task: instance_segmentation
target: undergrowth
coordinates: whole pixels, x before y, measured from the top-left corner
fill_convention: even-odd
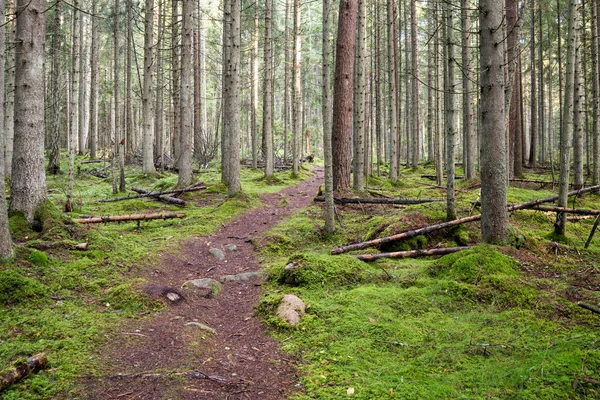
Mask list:
[[[595,382],[600,379],[600,345],[597,338],[598,316],[577,306],[579,299],[595,305],[600,300],[598,266],[600,238],[594,240],[589,251],[582,248],[594,219],[567,224],[567,245],[546,238],[553,228],[553,214],[526,210],[515,212],[510,217],[516,239],[513,247],[495,247],[483,245],[436,259],[381,259],[372,263],[359,262],[350,255],[330,256],[330,249],[349,243],[367,240],[439,222],[444,219],[443,202],[406,207],[358,206],[337,207],[341,222],[332,236],[321,232],[322,212],[319,207],[310,207],[297,213],[288,221],[272,229],[260,253],[271,277],[257,310],[282,344],[284,350],[300,358],[301,392],[294,395],[293,399],[381,399],[524,398],[549,399],[600,398],[600,390]],[[436,188],[422,189],[429,181],[403,169],[401,183],[392,186],[385,178],[369,178],[370,188],[388,196],[442,198],[444,191]],[[455,231],[439,232],[394,246],[398,249],[444,247],[460,244],[476,245],[480,240],[479,226],[470,223]],[[273,315],[281,298],[286,293],[295,294],[305,301],[307,313],[298,326],[289,327]],[[508,201],[514,203],[552,196],[554,192],[510,187]],[[456,193],[458,216],[479,211],[470,204],[478,198],[477,187]],[[600,209],[600,197],[590,195],[576,201],[578,207]],[[378,252],[374,248],[355,253]]]
[[[176,251],[183,241],[192,236],[211,234],[224,223],[250,208],[261,206],[258,195],[279,190],[306,178],[308,172],[303,171],[297,180],[288,172],[277,173],[275,179],[267,183],[259,170],[242,169],[243,194],[230,198],[220,180],[220,172],[213,170],[194,175],[195,179],[203,182],[209,189],[182,195],[189,205],[183,208],[144,198],[118,202],[101,203],[97,200],[124,194],[112,194],[111,178],[103,179],[89,175],[86,171],[93,169],[111,172],[101,164],[81,164],[79,157],[76,163],[79,167],[74,186],[74,211],[70,217],[118,215],[157,212],[184,212],[185,219],[143,221],[118,224],[80,225],[70,222],[70,218],[61,211],[65,200],[67,174],[48,176],[49,200],[38,212],[39,230],[31,229],[21,214],[10,215],[11,234],[16,244],[16,260],[10,264],[0,266],[0,370],[19,360],[40,352],[46,352],[50,367],[1,392],[0,397],[5,400],[68,398],[79,395],[83,389],[77,386],[82,376],[101,376],[100,359],[102,346],[119,340],[117,327],[129,318],[144,318],[163,308],[163,303],[153,300],[143,292],[144,281],[136,277],[155,264],[160,253]],[[177,184],[177,174],[165,172],[150,176],[142,175],[139,167],[130,167],[126,172],[127,187],[137,186],[150,190],[169,190]],[[89,243],[88,251],[74,250],[75,243]]]

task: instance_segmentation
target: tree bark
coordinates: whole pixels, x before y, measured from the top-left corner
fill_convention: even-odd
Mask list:
[[[420,99],[419,94],[418,51],[417,21],[416,4],[416,0],[411,0],[411,10],[410,12],[411,20],[410,24],[411,28],[411,68],[412,96],[411,103],[412,119],[411,124],[412,136],[411,165],[414,170],[418,167],[421,141],[420,140],[420,112],[419,103]],[[468,68],[468,66],[463,65],[463,68]],[[406,89],[408,92],[408,87]]]
[[[444,83],[445,113],[446,160],[447,180],[446,184],[447,214],[447,220],[452,220],[456,219],[454,178],[455,172],[455,141],[458,128],[456,118],[455,83],[455,76],[454,67],[455,63],[454,54],[454,11],[453,6],[445,3],[445,33],[446,49]]]
[[[330,38],[331,24],[331,5],[330,0],[323,0],[323,9],[322,16],[323,20],[322,37],[322,108],[323,136],[324,143],[325,187],[325,232],[332,234],[335,230],[335,213],[333,197],[332,134],[331,71],[331,42]]]
[[[91,53],[90,62],[91,66],[90,81],[90,123],[89,128],[90,158],[94,159],[97,158],[98,146],[98,104],[99,82],[99,50],[100,46],[99,29],[99,18],[93,17],[96,15],[98,7],[98,0],[92,0],[92,24]]]
[[[576,0],[570,0],[567,15],[567,42],[566,69],[564,95],[562,114],[562,122],[560,142],[560,173],[559,184],[558,207],[567,207],[567,195],[569,183],[570,163],[570,155],[572,144],[571,140],[573,131],[574,103],[575,66],[578,24],[578,13]],[[563,213],[557,213],[557,219],[555,225],[555,233],[558,235],[565,235],[566,215]]]
[[[463,139],[464,153],[463,162],[464,172],[466,179],[473,179],[476,175],[475,165],[476,145],[476,141],[474,125],[473,83],[473,76],[471,64],[472,55],[471,54],[471,10],[471,1],[467,0],[462,0],[461,9],[462,31],[461,37],[462,39],[462,62],[463,94],[462,98],[463,106],[462,124],[463,130]]]
[[[15,103],[13,172],[11,182],[11,193],[10,212],[21,212],[31,225],[34,220],[36,209],[47,200],[44,159],[44,61],[46,4],[45,0],[18,0],[16,9],[17,15],[16,42]]]
[[[59,81],[60,72],[60,60],[62,55],[61,42],[61,2],[57,1],[55,5],[55,14],[51,46],[52,56],[50,83],[52,104],[51,105],[51,117],[49,141],[49,151],[48,172],[52,175],[60,174],[60,155],[61,107],[61,101]],[[4,55],[4,52],[0,52],[0,57]],[[3,28],[0,35],[4,35]],[[2,84],[0,90],[5,89]],[[4,113],[4,106],[0,112]],[[4,101],[4,96],[0,98]],[[4,123],[4,117],[1,122]],[[1,156],[4,157],[4,151]],[[3,80],[4,74],[1,75]],[[2,44],[6,43],[2,40]]]
[[[583,139],[584,123],[583,114],[585,107],[585,97],[582,79],[583,70],[581,62],[582,60],[581,53],[583,51],[580,46],[579,33],[576,33],[575,53],[574,74],[574,89],[573,110],[573,149],[574,189],[579,189],[583,187],[584,183],[584,146]]]
[[[179,29],[178,20],[180,16],[178,4],[178,0],[171,0],[171,89],[172,104],[171,127],[171,151],[168,153],[172,154],[175,166],[179,166],[180,150],[180,127],[181,129],[180,114],[181,109],[180,100],[180,95],[179,91],[181,86],[180,82],[181,66],[180,62]]]
[[[535,167],[536,165],[538,135],[538,115],[537,92],[536,58],[535,22],[536,20],[536,0],[531,0],[530,11],[530,78],[531,82],[530,103],[530,138],[529,167]]]
[[[0,199],[0,263],[12,261],[14,254],[9,228],[9,224],[7,206],[5,199]],[[4,74],[0,74],[0,143],[4,143],[4,100],[5,96],[4,89]],[[6,46],[5,33],[5,29],[0,29],[0,71],[4,71],[5,65],[5,52]],[[1,166],[4,166],[4,152],[0,151],[0,193],[4,194],[6,192],[5,187],[5,177],[4,170]],[[5,21],[5,0],[0,0],[0,20]],[[60,55],[54,54],[53,61]],[[60,15],[60,8],[58,8],[58,15]],[[54,51],[58,50],[54,47]]]
[[[364,186],[364,164],[365,142],[365,91],[366,79],[365,75],[366,69],[365,65],[366,45],[366,0],[358,0],[358,10],[356,36],[356,44],[354,72],[353,130],[352,162],[353,188],[356,190],[362,190]]]
[[[154,0],[145,0],[145,22],[144,29],[145,33],[144,40],[144,75],[142,99],[143,127],[142,171],[143,173],[148,174],[155,173],[153,148],[154,132],[153,87],[153,81],[155,68],[153,51],[154,49]]]
[[[15,98],[16,48],[15,38],[16,34],[16,29],[15,6],[16,0],[9,0],[7,4],[7,12],[10,17],[7,23],[6,31],[7,37],[6,41],[9,45],[6,54],[7,59],[6,66],[5,120],[4,127],[5,132],[4,137],[4,149],[5,175],[7,179],[12,177],[13,152],[14,142],[14,129],[15,123],[14,119],[15,103]]]
[[[388,61],[388,116],[390,135],[390,178],[393,183],[397,182],[399,173],[399,140],[398,113],[397,108],[398,104],[397,97],[397,79],[395,49],[395,42],[394,38],[395,34],[395,0],[387,0],[387,7]]]
[[[263,84],[263,115],[262,128],[263,142],[264,174],[267,179],[271,179],[274,174],[273,126],[273,63],[272,18],[272,0],[265,0],[265,29],[264,58],[265,76]]]
[[[192,125],[193,121],[192,82],[192,66],[191,62],[192,48],[193,0],[183,0],[183,9],[181,62],[180,101],[181,112],[180,113],[180,152],[178,178],[178,186],[183,187],[188,186],[192,181],[192,151],[193,129]]]
[[[254,5],[254,26],[252,42],[251,64],[251,146],[252,168],[256,169],[258,161],[258,118],[259,96],[259,78],[258,74],[259,62],[259,23],[258,14],[259,4],[257,0]],[[263,160],[264,158],[264,139],[262,145],[263,151]]]
[[[508,179],[507,156],[504,97],[504,55],[502,50],[503,33],[501,27],[503,16],[502,4],[495,0],[481,0],[479,16],[480,32],[480,84],[481,102],[480,109],[482,125],[481,130],[481,184],[482,217],[481,228],[483,241],[489,243],[505,243],[509,240],[510,229],[506,204],[507,183]]]
[[[350,190],[351,142],[353,107],[352,95],[354,71],[354,58],[358,4],[358,0],[342,0],[340,3],[336,49],[334,82],[332,134],[333,186],[334,191],[342,193]]]
[[[149,220],[158,219],[163,219],[184,218],[186,215],[182,213],[163,213],[159,214],[137,214],[117,216],[109,216],[97,217],[85,218],[73,219],[74,222],[85,224],[94,223],[120,222],[131,221]]]
[[[292,161],[294,177],[298,176],[301,153],[302,122],[303,106],[302,94],[301,71],[301,4],[300,0],[294,0],[293,15],[294,13],[294,36],[293,65],[293,88],[294,100],[292,104],[293,135],[292,152],[293,161]]]

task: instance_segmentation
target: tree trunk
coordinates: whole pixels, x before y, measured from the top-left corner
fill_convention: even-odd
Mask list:
[[[435,130],[436,134],[435,141],[435,165],[437,180],[437,184],[442,187],[443,184],[444,136],[442,130],[442,120],[441,116],[442,102],[441,100],[442,94],[436,91],[435,102],[436,115],[435,120]],[[440,78],[443,73],[443,63],[441,59],[440,44],[444,31],[442,22],[441,29],[437,29],[434,35],[434,57],[436,73],[435,76],[435,88],[441,88]],[[433,12],[436,23],[440,20],[441,7],[439,2],[436,2]]]
[[[331,70],[331,42],[330,38],[331,24],[331,5],[330,0],[323,0],[322,58],[322,115],[323,129],[324,151],[325,177],[325,232],[332,234],[335,230],[335,213],[333,196],[332,135]]]
[[[455,201],[454,197],[455,193],[454,183],[455,167],[455,143],[457,131],[455,91],[455,77],[454,68],[455,64],[454,53],[454,8],[446,3],[445,14],[446,21],[445,28],[446,54],[444,67],[445,117],[446,157],[447,181],[446,187],[447,209],[447,219],[452,220],[456,219]]]
[[[57,2],[55,6],[55,14],[51,47],[52,55],[51,74],[50,78],[51,82],[51,91],[50,95],[52,100],[51,109],[51,120],[49,142],[49,153],[48,172],[52,175],[60,174],[60,142],[61,120],[61,101],[59,81],[60,71],[60,61],[62,53],[61,44],[61,3]],[[5,36],[5,31],[1,28],[0,35]],[[3,39],[0,45],[6,45]],[[0,57],[5,56],[2,50]],[[2,84],[0,90],[5,89]],[[4,107],[0,112],[4,113]],[[3,101],[5,97],[0,97]],[[4,117],[1,122],[4,123]],[[4,157],[4,151],[1,156]],[[4,12],[0,15],[4,16]],[[2,73],[2,80],[4,76]]]
[[[192,81],[192,67],[191,63],[192,47],[193,0],[183,0],[183,9],[181,62],[180,103],[181,110],[180,119],[180,151],[178,181],[178,187],[184,187],[192,183],[192,160],[193,116],[192,89],[191,85]]]
[[[293,88],[294,100],[292,103],[293,134],[292,153],[293,177],[298,176],[301,153],[301,147],[300,143],[302,134],[302,107],[303,103],[302,99],[301,76],[301,4],[300,0],[294,0],[294,36],[293,65]]]
[[[292,58],[292,49],[290,45],[290,16],[291,12],[290,8],[290,0],[285,0],[285,51],[284,74],[284,111],[283,144],[283,158],[284,162],[288,162],[288,138],[289,134],[288,131],[290,123],[291,103],[290,82]]]
[[[381,19],[380,15],[381,6],[379,2],[375,2],[375,40],[375,107],[376,111],[375,120],[376,150],[377,164],[377,176],[381,176],[381,166],[383,163],[384,147],[382,142],[384,137],[383,130],[384,111],[383,107],[382,78],[382,59],[381,54],[382,50],[381,45]]]
[[[90,81],[90,121],[89,128],[90,158],[94,159],[97,158],[98,146],[98,108],[99,76],[99,50],[100,46],[99,29],[99,19],[92,16],[92,24],[91,53],[90,62],[91,66]],[[96,15],[98,7],[98,0],[92,0],[92,14]]]
[[[15,40],[16,48],[15,94],[15,119],[14,124],[15,134],[14,141],[13,172],[11,182],[11,194],[10,211],[22,213],[29,223],[33,223],[36,209],[47,200],[44,160],[44,61],[46,2],[42,0],[19,0],[16,7],[17,17],[17,24]]]
[[[577,37],[578,29],[578,13],[576,0],[569,0],[567,18],[568,23],[567,40],[566,71],[562,116],[562,121],[560,147],[560,169],[558,207],[567,207],[567,195],[569,184],[571,141],[573,129],[575,69]],[[563,213],[557,213],[557,219],[555,223],[555,233],[558,235],[565,235],[566,215]]]
[[[144,174],[155,173],[153,148],[154,132],[153,92],[154,62],[153,50],[154,48],[154,0],[145,0],[145,24],[144,29],[145,33],[144,40],[144,75],[142,99],[143,127],[142,171]]]
[[[333,109],[332,134],[333,186],[334,191],[342,193],[350,190],[351,144],[352,118],[352,95],[354,71],[354,57],[356,34],[355,35],[358,9],[358,0],[342,0],[340,3],[335,61]]]
[[[413,169],[417,169],[418,165],[420,150],[420,110],[419,106],[420,96],[419,98],[418,49],[417,22],[416,5],[416,0],[411,0],[411,23],[411,61],[412,65],[411,68],[412,74],[411,78],[412,86],[412,97],[411,101],[412,119],[411,124],[412,136],[411,165]],[[406,67],[408,70],[408,65]],[[408,87],[406,89],[408,92]]]
[[[203,102],[201,90],[202,86],[201,84],[200,45],[201,15],[200,1],[194,1],[194,24],[192,37],[193,41],[192,64],[193,62],[193,144],[194,148],[193,155],[193,160],[203,162],[201,155],[204,151],[204,145],[201,118],[202,120],[202,102]]]
[[[482,125],[481,130],[481,221],[482,240],[487,243],[497,243],[502,244],[508,242],[510,233],[506,199],[508,175],[504,99],[504,56],[502,46],[497,45],[503,41],[503,31],[498,28],[502,25],[503,15],[502,4],[496,0],[480,0],[479,6],[480,42],[480,83],[481,103],[480,108]]]
[[[78,83],[79,81],[78,100],[78,126],[77,130],[78,134],[78,154],[81,155],[85,154],[87,130],[85,128],[85,120],[86,116],[85,103],[86,88],[87,86],[85,62],[86,58],[85,53],[85,47],[84,43],[85,39],[83,32],[84,16],[80,14],[79,19],[79,24],[77,29],[79,29],[79,41],[78,45],[79,51],[78,59],[79,65],[79,76]],[[80,4],[80,7],[87,8],[85,4]],[[86,0],[82,0],[83,3]]]
[[[14,255],[11,238],[9,230],[9,223],[7,209],[7,205],[5,199],[0,199],[0,262],[4,263],[11,261]],[[0,109],[0,143],[4,143],[4,84],[4,74],[0,74]],[[5,29],[0,29],[0,71],[4,71],[5,65],[5,52],[6,46],[5,35]],[[5,187],[5,179],[4,168],[0,168],[0,193],[4,194],[6,192]],[[5,0],[0,0],[0,20],[5,21]],[[0,166],[4,166],[4,152],[0,150]],[[53,62],[60,57],[56,52],[53,56]],[[53,51],[57,51],[58,47],[57,43],[53,43]],[[60,8],[57,4],[57,14],[60,15]],[[55,33],[60,25],[55,24]],[[56,116],[56,110],[52,113]],[[54,110],[58,109],[55,105]]]
[[[125,140],[122,127],[121,128],[119,93],[119,82],[120,78],[119,71],[120,46],[119,39],[119,22],[118,18],[120,10],[120,0],[115,0],[114,5],[115,18],[114,25],[114,42],[113,47],[114,55],[113,90],[115,125],[115,130],[114,153],[116,158],[114,159],[113,164],[118,161],[119,167],[119,191],[125,191],[124,166],[124,144]],[[113,187],[113,192],[115,188]]]
[[[265,0],[265,28],[264,51],[264,65],[265,71],[263,97],[263,122],[262,126],[263,144],[263,157],[265,165],[264,170],[265,177],[269,179],[273,178],[274,170],[273,132],[273,64],[272,19],[272,0]]]
[[[352,160],[353,180],[353,188],[361,191],[364,187],[365,120],[365,90],[366,80],[365,76],[366,34],[366,0],[358,0],[358,7],[356,49],[354,72],[354,82],[353,139],[353,156]]]
[[[159,22],[158,27],[158,36],[156,46],[156,96],[155,119],[155,155],[158,161],[154,165],[160,169],[164,169],[164,155],[165,149],[164,140],[165,136],[163,127],[164,127],[163,93],[163,85],[164,77],[162,61],[163,57],[162,47],[164,40],[165,24],[166,26],[165,0],[159,0],[158,9],[158,18]]]
[[[396,71],[395,42],[394,38],[395,34],[395,0],[388,0],[387,5],[388,63],[388,88],[389,93],[388,104],[388,116],[390,135],[390,178],[393,183],[397,182],[399,171],[399,146],[398,142],[399,138],[398,115],[397,106],[398,106],[397,97],[397,83],[396,79],[397,75]]]
[[[582,188],[584,183],[584,176],[583,171],[584,159],[583,132],[584,128],[583,111],[585,107],[585,97],[582,82],[582,78],[583,70],[581,62],[582,61],[579,35],[577,32],[575,47],[574,82],[573,117],[573,148],[574,190]]]
[[[171,83],[172,111],[171,134],[171,152],[175,165],[179,166],[180,150],[180,127],[181,129],[180,114],[181,109],[180,102],[180,78],[181,68],[180,64],[179,43],[179,9],[177,0],[171,0],[172,4],[171,17]]]
[[[16,0],[9,0],[7,5],[9,18],[6,29],[7,39],[6,41],[9,45],[7,50],[6,81],[5,105],[4,144],[4,150],[5,172],[6,178],[11,178],[12,174],[13,153],[14,141],[14,129],[15,123],[14,119],[15,101],[14,96],[15,96],[16,46],[15,41],[16,31],[15,4]]]
[[[252,168],[256,169],[258,161],[258,118],[259,96],[258,92],[259,82],[258,70],[259,64],[259,33],[258,14],[259,4],[257,0],[254,5],[254,28],[252,41],[251,66],[251,146]],[[263,152],[263,160],[264,158],[264,139],[262,144]]]
[[[470,17],[471,1],[467,0],[462,0],[461,8],[462,30],[461,36],[462,40],[462,47],[463,107],[462,123],[463,127],[463,145],[465,150],[463,160],[464,173],[466,179],[472,179],[476,176],[475,165],[476,143],[473,114],[474,105],[473,102],[473,75],[471,67],[471,28]]]
[[[600,10],[600,2],[597,0],[592,0],[592,68],[593,100],[592,144],[592,151],[593,165],[592,180],[594,186],[600,184],[600,62],[599,39],[600,27],[598,19],[598,14]]]
[[[77,145],[79,134],[79,89],[80,67],[79,58],[81,54],[79,22],[80,17],[79,4],[78,0],[74,0],[74,5],[72,25],[72,31],[71,58],[72,62],[71,79],[70,116],[70,120],[71,126],[69,132],[69,144],[68,185],[66,198],[65,211],[71,212],[73,208],[72,199],[73,195],[75,154],[77,150]]]

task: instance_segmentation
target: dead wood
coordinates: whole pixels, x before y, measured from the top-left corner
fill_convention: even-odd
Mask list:
[[[543,205],[535,205],[530,208],[538,211],[555,212],[561,212],[580,215],[600,215],[600,210],[587,209],[577,208],[573,208],[553,206]]]
[[[368,261],[372,261],[379,258],[409,258],[425,256],[443,255],[452,253],[464,250],[472,249],[474,246],[461,246],[463,247],[441,248],[425,249],[417,250],[403,251],[373,254],[355,255],[359,260]]]
[[[593,306],[580,302],[576,303],[581,307],[588,310],[594,312],[592,313],[600,314],[600,309],[597,308]]]
[[[434,231],[470,222],[476,221],[481,219],[481,215],[475,215],[455,220],[428,226],[390,236],[340,247],[332,250],[330,254],[341,254],[349,251],[378,246],[383,244],[405,239],[424,234],[430,233]],[[536,200],[520,204],[510,206],[506,209],[509,211],[514,211],[522,209],[530,209],[540,204],[551,202],[557,200],[558,196],[554,196],[548,198]],[[599,190],[600,185],[570,192],[567,195],[572,196]]]
[[[152,192],[143,193],[135,195],[124,196],[111,198],[107,198],[99,200],[99,202],[112,202],[133,199],[141,198],[146,197],[152,197],[171,194],[178,194],[203,190],[208,188],[205,186],[194,186],[194,187],[164,191]]]
[[[102,163],[105,161],[103,160],[85,160],[80,162],[82,164],[84,164],[98,163]]]
[[[108,178],[108,175],[102,173],[95,169],[88,171],[84,171],[90,175],[100,178],[104,179]]]
[[[426,178],[432,180],[436,180],[437,178],[437,176],[436,175],[424,174],[420,176],[422,177],[420,178]],[[464,178],[463,176],[459,175],[455,175],[455,180],[460,180]],[[446,178],[445,174],[443,177],[444,178]]]
[[[180,376],[188,378],[199,379],[206,379],[215,382],[227,385],[237,385],[252,384],[253,382],[241,379],[234,380],[219,376],[215,375],[211,375],[198,371],[194,371],[190,372],[184,372],[162,373],[142,373],[130,375],[119,375],[108,377],[112,379],[133,378],[145,379],[154,378],[166,378],[174,376]]]
[[[72,242],[63,241],[58,242],[31,242],[26,245],[29,247],[34,248],[38,250],[47,250],[55,248],[60,248],[82,250],[87,250],[88,246],[88,243],[76,243],[74,246]]]
[[[567,216],[566,220],[567,219],[569,221],[577,221],[595,218],[597,216],[593,215],[577,215],[575,216]]]
[[[157,195],[151,197],[155,198],[161,201],[169,204],[173,204],[181,206],[185,206],[187,203],[183,200],[169,196],[165,195]],[[147,194],[152,192],[150,191],[135,187],[131,187],[132,190],[138,193],[143,194]]]
[[[163,219],[184,218],[187,214],[179,213],[160,213],[158,214],[139,214],[116,216],[108,216],[85,218],[74,219],[73,221],[84,224],[95,223],[117,222],[132,221],[148,220],[159,219]]]
[[[443,201],[445,199],[415,199],[393,198],[357,198],[339,197],[335,197],[334,201],[339,204],[405,204],[403,205],[418,204]],[[315,202],[324,202],[325,200],[324,196],[316,196],[314,199]]]
[[[594,235],[600,221],[600,213],[596,218],[594,224],[584,247],[584,248],[588,248]]]
[[[45,353],[39,353],[25,360],[17,361],[10,367],[0,373],[0,392],[12,385],[26,378],[31,374],[47,368],[48,364],[47,358]]]

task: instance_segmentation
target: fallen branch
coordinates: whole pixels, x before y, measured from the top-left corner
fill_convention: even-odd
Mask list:
[[[594,235],[600,221],[600,213],[596,218],[593,226],[585,245],[584,248],[588,248]]]
[[[40,353],[30,357],[24,361],[15,362],[12,366],[0,373],[0,392],[12,385],[26,378],[31,374],[47,368],[48,364],[46,354],[44,353]]]
[[[438,230],[459,225],[465,223],[476,221],[481,219],[481,215],[475,215],[455,220],[428,226],[390,236],[340,247],[332,250],[330,254],[341,254],[349,251],[372,247],[417,236],[422,234],[426,234]],[[554,196],[549,198],[541,199],[507,207],[508,212],[523,209],[530,209],[537,205],[557,200],[558,196]],[[568,196],[581,194],[600,189],[600,185],[570,192],[569,191]]]
[[[578,215],[576,216],[567,216],[566,218],[567,220],[572,222],[574,221],[578,221],[595,218],[597,217],[594,215]]]
[[[193,371],[191,372],[163,373],[144,373],[129,375],[119,375],[108,377],[111,378],[115,378],[119,379],[124,378],[139,378],[143,379],[152,378],[158,378],[174,376],[182,376],[188,378],[201,379],[205,379],[223,384],[230,385],[249,384],[253,382],[242,379],[233,380],[223,377],[215,375],[209,375],[199,371]]]
[[[95,170],[86,171],[84,171],[90,175],[100,178],[104,179],[108,178],[108,175],[102,173],[94,169]]]
[[[436,175],[424,174],[420,176],[422,177],[420,178],[426,178],[432,180],[436,180],[437,178],[437,176]],[[459,175],[455,175],[455,180],[460,180],[464,178],[463,176]],[[445,174],[443,177],[444,178],[446,178]]]
[[[443,201],[443,199],[414,199],[392,198],[359,198],[337,197],[333,200],[339,204],[405,204],[403,205],[418,204]],[[315,202],[324,202],[325,200],[324,196],[316,196],[314,199]]]
[[[448,254],[464,250],[472,249],[474,246],[461,246],[463,247],[439,248],[417,250],[403,251],[374,254],[357,255],[356,258],[363,261],[372,261],[379,258],[408,258],[424,256],[428,256],[441,255]]]
[[[112,216],[108,216],[85,218],[74,219],[73,221],[84,224],[95,223],[117,222],[132,221],[148,220],[159,219],[163,219],[184,218],[187,214],[179,213],[164,213],[159,214],[136,214],[132,215]]]
[[[134,195],[125,196],[110,198],[106,198],[97,201],[101,202],[112,202],[133,199],[141,198],[146,197],[152,197],[170,194],[179,194],[183,193],[203,190],[208,188],[205,186],[198,186],[194,187],[188,188],[170,190],[166,191],[150,192]]]
[[[561,212],[580,215],[589,215],[591,216],[596,215],[600,215],[600,210],[595,210],[576,208],[561,207],[555,206],[540,205],[536,205],[530,208],[538,211],[555,212]]]
[[[588,310],[594,312],[592,313],[600,314],[600,309],[597,308],[593,306],[580,302],[576,303],[581,307]]]
[[[187,205],[185,201],[180,199],[165,195],[154,195],[156,196],[152,196],[152,197],[164,202],[177,205],[183,206]],[[152,192],[150,191],[135,187],[131,187],[132,190],[138,193],[143,194],[147,194]]]

